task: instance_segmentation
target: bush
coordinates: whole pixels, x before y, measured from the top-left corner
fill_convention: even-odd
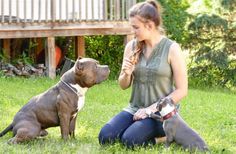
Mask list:
[[[164,27],[165,31],[166,29],[166,34],[172,39],[181,44],[185,44],[188,35],[188,31],[186,30],[185,26],[187,22],[189,15],[186,11],[189,6],[188,2],[185,0],[159,0],[160,4],[162,5],[163,11],[162,15]]]
[[[124,45],[124,36],[88,36],[85,38],[86,44],[86,57],[89,57],[97,59],[101,64],[105,64],[109,66],[111,71],[110,78],[114,79],[118,79],[117,78],[119,74],[122,62],[123,57]]]
[[[224,87],[235,90],[236,84],[236,59],[234,55],[235,49],[234,49],[236,41],[235,42],[236,37],[235,33],[236,29],[232,27],[230,23],[225,19],[218,15],[213,14],[213,15],[202,14],[197,16],[194,21],[190,24],[188,28],[190,32],[189,44],[189,48],[195,51],[190,53],[192,61],[189,65],[189,73],[190,79],[195,86],[203,85],[206,86],[219,86]]]

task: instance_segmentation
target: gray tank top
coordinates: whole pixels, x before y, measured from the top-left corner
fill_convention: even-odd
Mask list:
[[[161,98],[166,96],[171,93],[174,89],[173,80],[173,76],[171,67],[169,63],[168,62],[168,57],[169,49],[173,41],[165,37],[154,47],[153,51],[148,59],[145,58],[143,53],[141,52],[139,60],[137,64],[133,73],[134,79],[133,77],[132,91],[129,105],[124,110],[132,114],[134,114],[138,109],[147,107],[151,105]]]

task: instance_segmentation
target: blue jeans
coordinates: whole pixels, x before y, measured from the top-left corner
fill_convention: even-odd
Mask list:
[[[136,121],[133,120],[133,115],[128,112],[124,111],[123,111],[111,119],[108,123],[104,125],[99,134],[99,142],[101,145],[109,143],[110,144],[114,143],[117,140],[122,142],[125,146],[129,148],[133,148],[135,146],[146,146],[150,144],[155,144],[155,137],[161,137],[165,136],[165,134],[162,126],[162,122],[155,120],[151,118],[147,118],[142,120]]]

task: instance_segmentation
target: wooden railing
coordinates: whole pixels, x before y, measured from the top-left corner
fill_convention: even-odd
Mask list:
[[[55,22],[69,22],[92,21],[113,21],[119,20],[117,21],[127,20],[127,16],[128,10],[132,5],[136,3],[136,0],[0,0],[0,24],[7,23],[11,24],[14,23],[32,23]]]
[[[130,28],[128,22],[128,11],[131,6],[135,4],[137,0],[0,0],[0,39],[13,38],[24,38],[58,36],[72,36],[95,35],[126,35],[130,33]]]

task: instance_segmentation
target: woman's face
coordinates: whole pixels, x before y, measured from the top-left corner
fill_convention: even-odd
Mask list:
[[[142,41],[146,39],[148,38],[146,37],[148,37],[150,33],[148,32],[150,32],[147,27],[145,23],[140,20],[141,18],[136,16],[135,17],[131,17],[129,20],[130,24],[132,28],[133,33],[134,33],[136,38],[138,41]]]

